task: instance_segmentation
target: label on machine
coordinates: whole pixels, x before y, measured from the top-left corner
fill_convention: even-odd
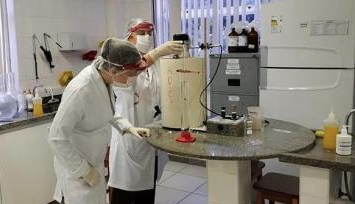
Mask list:
[[[227,64],[239,64],[239,59],[227,59]]]
[[[226,69],[240,69],[240,64],[227,64],[226,67]]]
[[[240,101],[240,97],[238,96],[228,96],[228,100],[231,101],[236,102]]]
[[[226,69],[225,72],[226,75],[240,75],[241,74],[241,70],[239,69]]]

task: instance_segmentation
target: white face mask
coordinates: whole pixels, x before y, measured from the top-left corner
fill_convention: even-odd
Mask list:
[[[127,88],[133,85],[133,84],[136,80],[137,77],[136,76],[134,77],[128,77],[126,83],[116,82],[118,81],[116,81],[112,78],[113,81],[112,86],[117,87],[123,88]]]
[[[128,87],[126,83],[122,83],[114,81],[113,80],[112,86],[114,87],[127,88]]]
[[[145,35],[138,35],[136,36],[137,38],[136,46],[139,51],[143,53],[148,53],[149,50],[152,49],[153,45],[153,40],[152,36],[151,36],[147,34]]]
[[[128,77],[126,84],[126,86],[132,86],[135,81],[136,81],[137,77],[137,76],[133,77]]]

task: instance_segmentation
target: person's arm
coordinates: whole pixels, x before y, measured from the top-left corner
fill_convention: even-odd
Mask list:
[[[111,121],[110,122],[111,125],[121,133],[121,135],[131,127],[133,127],[132,125],[127,119],[117,112],[116,111]],[[119,98],[116,99],[119,100]]]
[[[127,119],[122,116],[117,112],[116,112],[113,118],[110,122],[111,125],[122,135],[126,134],[124,133],[129,133],[134,136],[138,138],[138,139],[142,139],[142,137],[148,137],[150,136],[149,131],[150,130],[145,128],[133,127],[132,125]]]
[[[183,50],[183,42],[181,41],[168,41],[162,45],[152,50],[143,56],[147,59],[147,62],[149,66],[155,63],[160,57],[169,55],[174,54],[180,54]]]

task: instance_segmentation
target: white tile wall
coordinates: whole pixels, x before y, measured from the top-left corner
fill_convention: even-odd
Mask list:
[[[87,50],[67,52],[60,52],[55,45],[50,40],[49,43],[53,58],[54,69],[50,70],[41,50],[37,46],[37,54],[38,72],[41,83],[45,83],[46,86],[59,86],[57,81],[61,71],[67,70],[71,70],[77,73],[84,67],[90,63],[81,59],[82,54],[91,49],[98,49],[98,42],[106,38],[107,34],[106,1],[96,0],[30,0],[14,0],[14,8],[18,54],[19,66],[18,71],[21,90],[32,89],[35,84],[34,63],[32,52],[32,42],[31,35],[36,34],[43,43],[43,32],[50,34],[55,39],[58,32],[77,32],[84,33],[87,38]]]
[[[34,62],[32,52],[32,44],[31,35],[36,34],[43,43],[43,33],[45,32],[51,35],[55,39],[58,32],[76,32],[85,33],[87,40],[87,50],[82,51],[60,52],[54,44],[50,41],[50,46],[53,58],[54,69],[50,70],[42,52],[38,46],[37,51],[38,70],[41,84],[43,81],[46,86],[60,86],[57,82],[60,72],[69,69],[77,73],[83,68],[91,62],[81,60],[82,54],[91,49],[98,49],[98,43],[107,37],[116,37],[123,38],[125,25],[129,19],[138,17],[143,18],[148,20],[152,20],[152,8],[151,1],[143,0],[42,0],[14,0],[16,34],[18,51],[20,87],[23,90],[31,89],[35,85]]]

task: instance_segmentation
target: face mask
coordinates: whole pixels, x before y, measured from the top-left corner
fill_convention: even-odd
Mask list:
[[[137,77],[137,76],[133,77],[128,77],[126,84],[126,86],[132,86],[132,84],[136,81]]]
[[[139,51],[143,53],[148,53],[148,52],[153,46],[153,41],[152,36],[151,36],[147,34],[145,35],[137,35],[137,39],[136,46]]]
[[[127,88],[128,87],[126,83],[122,83],[114,81],[113,80],[112,86],[114,87]]]

